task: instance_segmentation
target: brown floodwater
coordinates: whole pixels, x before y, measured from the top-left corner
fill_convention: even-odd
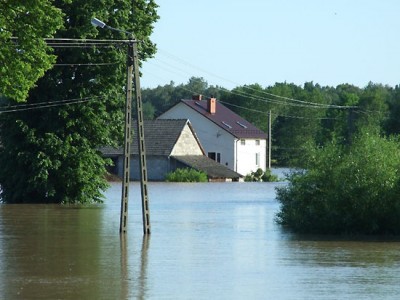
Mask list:
[[[400,291],[400,242],[377,240],[345,240],[333,237],[298,236],[284,230],[273,221],[279,205],[275,199],[275,187],[285,183],[200,183],[196,184],[150,183],[149,187],[152,233],[147,239],[142,232],[139,184],[131,184],[127,235],[120,239],[119,230],[120,198],[121,190],[120,184],[113,184],[107,192],[104,204],[88,208],[82,208],[54,205],[0,205],[0,299],[284,299],[398,299]]]

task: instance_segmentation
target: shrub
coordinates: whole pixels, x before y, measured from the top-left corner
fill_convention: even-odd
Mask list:
[[[166,176],[166,181],[169,182],[207,182],[207,175],[203,172],[192,169],[186,168],[179,168],[172,172],[169,172]]]
[[[267,182],[273,182],[278,181],[278,177],[275,175],[271,174],[271,170],[267,169],[264,173],[263,170],[260,168],[255,171],[256,172],[251,172],[251,173],[245,176],[244,181],[249,182],[262,182],[260,181]]]
[[[379,234],[400,234],[400,148],[399,141],[392,138],[382,138],[377,135],[364,134],[356,138],[353,145],[345,147],[333,143],[321,149],[311,147],[306,165],[307,171],[298,171],[288,176],[289,184],[284,187],[277,188],[277,198],[281,205],[281,209],[277,216],[277,221],[298,232],[309,233],[320,233]]]

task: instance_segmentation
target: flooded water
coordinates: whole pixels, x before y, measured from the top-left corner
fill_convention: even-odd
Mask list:
[[[0,205],[0,299],[359,299],[398,299],[400,292],[400,243],[395,241],[342,241],[335,239],[297,236],[284,231],[273,221],[279,206],[275,199],[275,186],[285,183],[201,183],[195,184],[149,183],[152,235],[148,238],[143,238],[142,230],[139,185],[132,182],[129,207],[128,232],[124,238],[120,240],[119,229],[120,199],[121,189],[120,184],[115,184],[107,191],[105,204],[94,208],[80,209],[55,205]]]

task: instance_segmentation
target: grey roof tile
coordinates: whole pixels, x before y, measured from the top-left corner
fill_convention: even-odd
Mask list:
[[[188,121],[184,119],[173,120],[163,119],[158,120],[144,120],[144,130],[146,153],[148,155],[155,155],[166,156],[170,155],[181,133]],[[107,146],[100,149],[101,152],[105,155],[113,156],[122,155],[123,151],[122,147],[120,148],[115,148]],[[131,154],[138,154],[138,147],[137,138],[135,132],[137,132],[137,122],[133,121],[133,136],[131,146]]]
[[[243,177],[242,175],[213,160],[206,156],[198,155],[189,155],[185,156],[171,156],[175,159],[197,170],[203,171],[211,178],[237,178]]]

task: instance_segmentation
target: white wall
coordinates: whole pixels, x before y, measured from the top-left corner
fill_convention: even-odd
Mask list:
[[[258,139],[260,143],[259,145],[256,145],[256,139],[245,139],[245,145],[242,145],[240,140],[237,141],[237,161],[238,163],[237,168],[237,172],[243,175],[246,175],[260,168],[264,171],[266,170],[266,139]],[[257,165],[256,158],[256,154],[260,155],[259,156],[259,160]]]

